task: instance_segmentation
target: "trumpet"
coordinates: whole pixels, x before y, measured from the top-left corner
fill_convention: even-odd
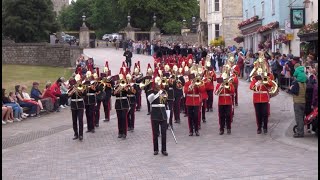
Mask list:
[[[192,83],[189,87],[190,90],[193,90],[195,88],[193,87],[198,87],[202,85],[203,84],[203,80],[202,82],[200,78],[197,78],[193,80]]]
[[[68,94],[70,96],[75,93],[76,93],[77,97],[79,94],[79,93],[83,93],[83,92],[86,88],[86,86],[81,84],[82,83],[78,83],[74,85],[73,88],[69,89]]]

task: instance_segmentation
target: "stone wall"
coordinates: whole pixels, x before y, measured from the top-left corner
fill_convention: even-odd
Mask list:
[[[169,42],[182,42],[189,43],[193,44],[198,43],[198,34],[196,33],[186,33],[188,34],[180,35],[161,35],[161,41],[164,42],[168,41]]]
[[[75,47],[67,45],[51,45],[47,43],[10,43],[2,41],[2,64],[13,64],[32,65],[55,66],[70,67],[74,67],[77,58],[83,53],[83,48]]]

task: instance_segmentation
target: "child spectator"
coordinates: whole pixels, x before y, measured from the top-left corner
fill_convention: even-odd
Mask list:
[[[23,100],[25,102],[29,102],[37,105],[40,109],[40,111],[41,111],[45,110],[43,108],[42,102],[40,100],[36,101],[35,99],[31,98],[29,94],[25,91],[27,91],[27,86],[23,85],[22,84],[22,89],[21,87]]]
[[[14,116],[14,121],[18,121],[18,122],[22,120],[22,115],[23,111],[22,111],[20,106],[19,105],[19,104],[11,102],[9,98],[6,95],[5,89],[2,89],[2,100],[4,105],[12,107]]]
[[[13,117],[14,119],[13,114],[13,109],[11,107],[7,106],[6,107],[3,103],[2,105],[2,124],[11,123],[13,123]]]

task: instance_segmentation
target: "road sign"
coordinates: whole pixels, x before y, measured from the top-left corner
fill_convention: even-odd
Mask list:
[[[293,40],[294,35],[292,34],[286,34],[288,40]]]

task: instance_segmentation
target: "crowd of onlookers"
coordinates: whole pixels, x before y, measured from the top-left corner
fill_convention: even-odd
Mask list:
[[[19,122],[29,117],[40,117],[40,113],[45,112],[59,112],[60,108],[64,108],[68,107],[68,95],[67,95],[69,83],[65,81],[64,77],[60,77],[59,79],[52,84],[51,82],[47,82],[44,89],[42,90],[39,89],[39,82],[33,82],[31,90],[25,85],[15,85],[15,91],[7,92],[3,87],[2,92],[2,124],[17,122]]]

